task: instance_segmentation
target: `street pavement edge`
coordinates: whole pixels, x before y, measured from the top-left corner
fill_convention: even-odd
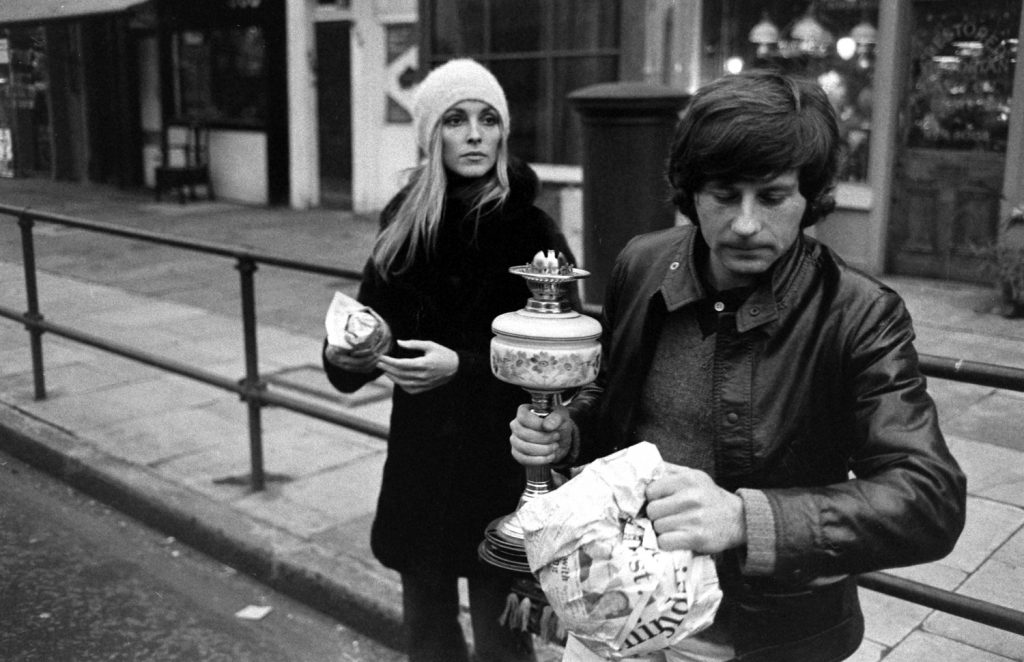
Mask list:
[[[247,518],[229,507],[166,480],[157,473],[104,453],[76,436],[40,420],[6,403],[0,403],[0,450],[50,474],[82,492],[238,570],[299,601],[332,616],[351,628],[394,648],[402,648],[400,595],[392,595],[370,568],[359,559],[333,554],[284,530]]]

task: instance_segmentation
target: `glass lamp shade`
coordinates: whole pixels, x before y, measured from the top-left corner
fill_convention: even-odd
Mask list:
[[[778,43],[779,39],[779,31],[775,24],[765,14],[758,23],[753,26],[749,33],[748,38],[750,42],[761,46]]]
[[[869,22],[865,20],[853,27],[851,31],[850,36],[858,46],[874,45],[877,41],[877,29]]]
[[[795,23],[791,32],[792,39],[797,42],[801,51],[814,54],[824,54],[834,45],[835,39],[831,32],[826,29],[814,16],[809,13],[802,17]]]

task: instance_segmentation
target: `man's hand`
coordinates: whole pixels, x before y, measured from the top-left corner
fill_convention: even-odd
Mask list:
[[[660,548],[666,550],[687,549],[699,554],[712,554],[746,544],[746,528],[742,498],[719,487],[707,473],[698,470],[666,463],[668,474],[650,483],[646,492],[648,502],[646,511],[654,526]]]
[[[377,365],[395,384],[410,394],[418,394],[440,386],[450,381],[456,374],[459,364],[458,353],[433,341],[411,340],[397,340],[397,344],[403,348],[423,352],[420,356],[404,359],[381,355]]]
[[[578,431],[566,408],[560,405],[553,408],[552,412],[545,417],[540,416],[532,411],[529,405],[524,404],[518,408],[516,417],[510,424],[511,434],[510,438],[512,455],[516,461],[525,466],[551,464],[558,462],[568,454],[572,447],[573,441],[578,435]]]

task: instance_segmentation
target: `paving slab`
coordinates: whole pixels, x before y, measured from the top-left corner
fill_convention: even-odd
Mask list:
[[[865,638],[888,648],[893,647],[903,640],[912,632],[918,629],[932,611],[930,608],[908,603],[902,600],[869,590],[860,590],[859,595],[865,615]]]
[[[935,612],[924,622],[924,630],[950,640],[964,643],[976,648],[1016,660],[1024,660],[1024,636],[1012,633],[940,612]],[[1013,564],[991,559],[969,577],[956,593],[1018,610],[1024,601],[1024,569],[1019,560]]]
[[[963,415],[952,418],[945,423],[944,428],[947,433],[1018,451],[1024,451],[1024,436],[1021,432],[1020,423],[1021,413],[1024,409],[1024,393],[1002,390],[996,390],[971,404],[970,415]]]
[[[846,662],[878,662],[888,650],[885,647],[866,638],[855,653]]]
[[[973,496],[967,496],[967,517],[964,531],[952,552],[938,563],[969,573],[977,571],[987,559],[1009,540],[1024,524],[1024,509]],[[1024,591],[1020,595],[1024,599]]]
[[[1024,459],[1018,451],[1000,446],[994,446],[983,441],[976,441],[949,435],[948,440],[951,451],[958,460],[967,476],[969,493],[978,497],[1005,504],[1024,507]]]
[[[922,662],[926,661],[959,662],[1007,662],[1020,659],[994,654],[978,648],[929,633],[921,632],[914,632],[884,657],[885,662]]]
[[[1024,529],[1017,532],[1002,546],[993,554],[993,559],[1000,560],[1012,565],[1024,565]]]
[[[332,514],[336,522],[343,523],[375,512],[385,457],[385,454],[381,448],[378,452],[366,455],[338,467],[309,476],[306,480],[283,486],[282,490],[283,494],[298,503],[306,504]]]

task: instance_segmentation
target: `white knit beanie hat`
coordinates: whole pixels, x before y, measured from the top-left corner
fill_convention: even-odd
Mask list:
[[[473,59],[455,59],[447,62],[431,71],[418,86],[414,94],[413,105],[414,126],[420,148],[427,152],[431,133],[445,111],[463,100],[477,100],[487,103],[495,109],[500,117],[503,135],[507,135],[510,127],[510,120],[506,98],[501,86],[491,72]]]

